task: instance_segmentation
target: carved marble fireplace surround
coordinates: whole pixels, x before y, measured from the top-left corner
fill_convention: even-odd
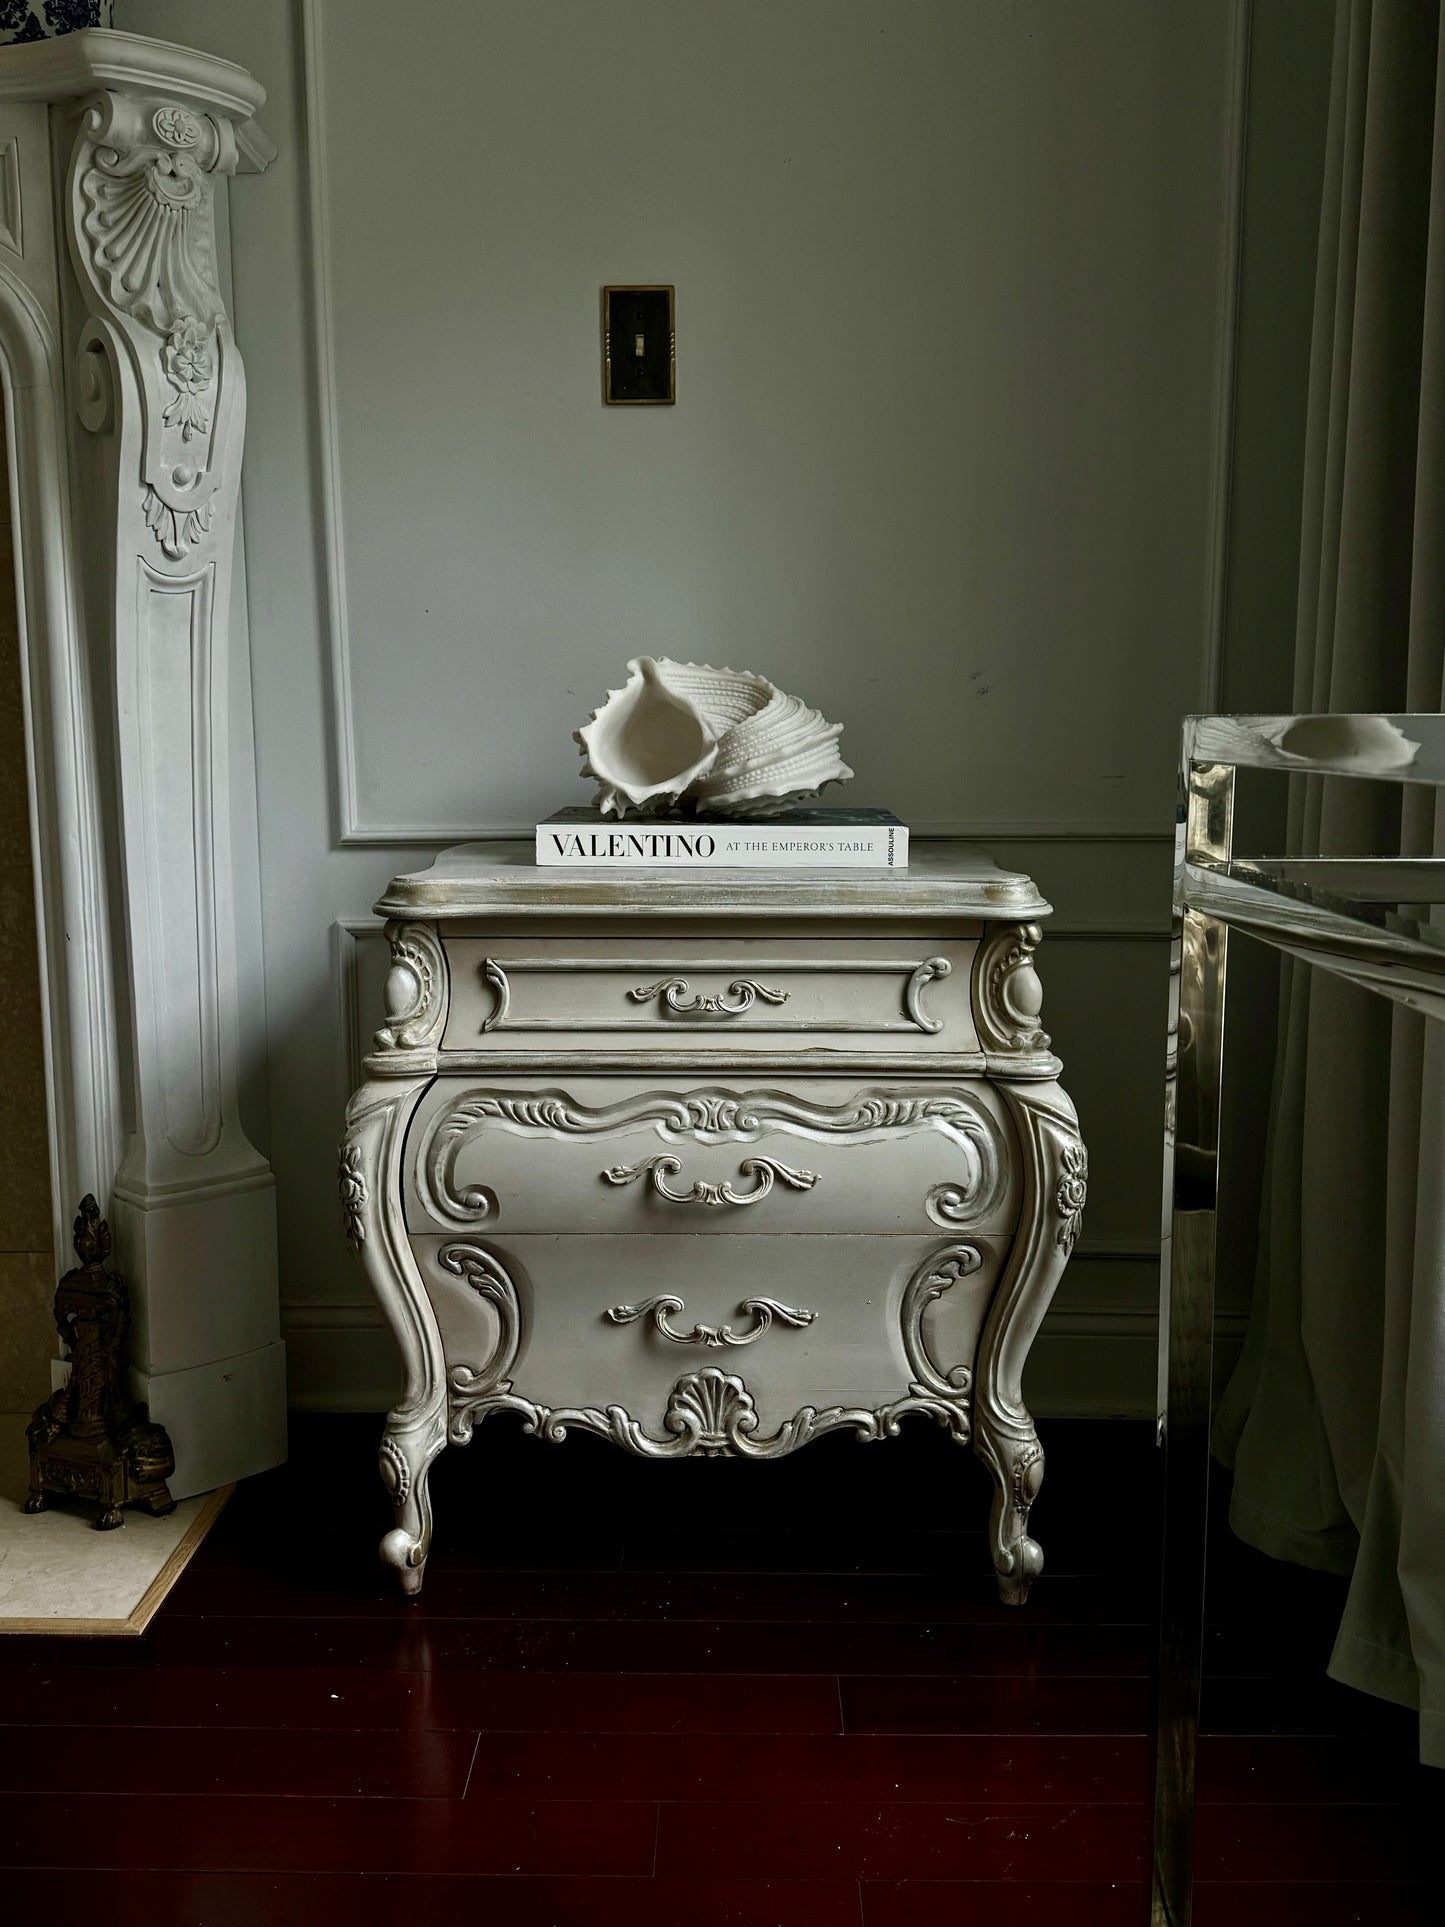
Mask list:
[[[175,1441],[177,1498],[261,1469],[285,1456],[285,1356],[280,1342],[272,1171],[243,1129],[237,1106],[238,998],[234,878],[238,863],[256,864],[233,809],[228,634],[246,396],[244,375],[219,285],[213,203],[219,178],[264,169],[275,151],[254,120],[264,89],[236,65],[136,35],[95,29],[0,51],[0,367],[6,394],[37,878],[57,1250],[80,1196],[93,1191],[107,1206],[133,1299],[136,1389]]]

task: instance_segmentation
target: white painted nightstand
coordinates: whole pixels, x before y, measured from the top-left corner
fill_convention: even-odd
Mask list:
[[[515,1412],[544,1439],[586,1429],[645,1457],[778,1457],[836,1428],[877,1440],[915,1412],[974,1445],[997,1481],[989,1535],[1002,1598],[1021,1604],[1043,1556],[1026,1529],[1044,1458],[1020,1388],[1024,1359],[1079,1233],[1087,1158],[1040,1016],[1034,956],[1047,906],[1031,882],[965,844],[917,843],[907,872],[680,872],[537,870],[523,845],[465,845],[391,886],[379,905],[393,949],[385,1020],[349,1110],[339,1172],[346,1227],[401,1351],[406,1382],[379,1449],[398,1521],[381,1546],[408,1593],[419,1591],[431,1535],[428,1467],[492,1412]]]

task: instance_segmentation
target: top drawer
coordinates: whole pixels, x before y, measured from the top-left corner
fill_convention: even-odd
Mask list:
[[[744,1046],[847,1050],[970,1052],[979,1048],[971,1012],[970,978],[976,942],[956,935],[847,941],[810,938],[659,939],[643,925],[637,937],[445,936],[452,996],[442,1049],[472,1054],[554,1049],[560,1043],[612,1050],[638,1045],[728,1051]]]

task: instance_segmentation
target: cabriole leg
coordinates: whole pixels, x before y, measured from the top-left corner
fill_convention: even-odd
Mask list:
[[[1024,1175],[1024,1199],[1019,1229],[1005,1270],[991,1304],[979,1345],[974,1411],[974,1450],[993,1473],[996,1489],[990,1520],[990,1547],[1002,1602],[1021,1606],[1044,1563],[1042,1548],[1028,1533],[1029,1513],[1043,1480],[1044,1453],[1022,1394],[1022,1371],[1028,1352],[1078,1237],[1087,1189],[1087,1157],[1071,1102],[1056,1083],[999,1083],[995,1085],[1008,1106],[1019,1136]]]
[[[396,1341],[404,1373],[402,1400],[389,1414],[379,1450],[379,1470],[395,1507],[396,1524],[381,1541],[381,1558],[397,1570],[404,1595],[419,1593],[433,1529],[427,1479],[430,1465],[446,1442],[446,1402],[443,1349],[434,1314],[408,1242],[402,1210],[400,1164],[407,1123],[430,1079],[423,1077],[404,1081],[376,1080],[360,1088],[350,1105],[340,1159],[340,1189],[346,1231]]]

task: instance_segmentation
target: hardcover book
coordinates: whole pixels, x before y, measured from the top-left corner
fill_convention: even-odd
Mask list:
[[[535,827],[537,865],[625,868],[692,867],[907,868],[909,830],[892,813],[881,810],[797,809],[766,819],[676,816],[604,818],[591,808],[563,808]]]

